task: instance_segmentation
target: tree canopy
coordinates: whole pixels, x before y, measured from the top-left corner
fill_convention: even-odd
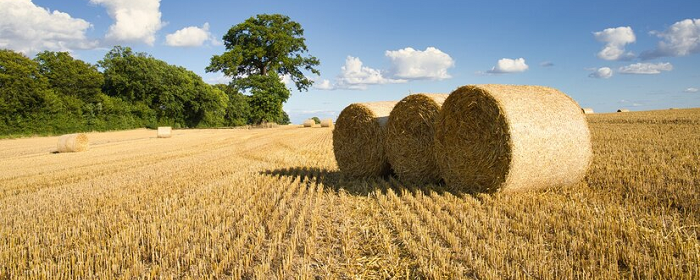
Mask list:
[[[250,94],[249,99],[250,121],[254,123],[268,122],[289,123],[288,117],[282,109],[283,103],[287,101],[290,96],[289,89],[280,81],[280,77],[289,77],[299,91],[305,91],[314,83],[304,75],[304,71],[321,74],[316,68],[320,63],[316,57],[309,55],[304,36],[304,31],[300,24],[283,15],[277,14],[262,14],[250,18],[243,22],[232,27],[223,38],[226,50],[223,54],[212,56],[210,65],[206,68],[206,72],[216,72],[220,71],[233,79],[229,86],[236,91],[244,91]]]

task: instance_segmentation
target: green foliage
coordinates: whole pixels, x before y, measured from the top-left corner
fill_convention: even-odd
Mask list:
[[[249,123],[250,115],[250,107],[248,103],[248,96],[241,93],[232,87],[227,85],[221,84],[217,84],[215,87],[225,93],[228,98],[228,107],[227,105],[224,121],[224,126],[241,126],[245,125]]]
[[[207,127],[223,125],[225,121],[226,108],[228,104],[228,97],[221,91],[207,84],[196,74],[182,67],[174,66],[143,53],[135,53],[128,47],[117,46],[105,55],[104,59],[99,62],[100,67],[104,69],[105,83],[103,89],[106,94],[137,104],[137,112],[143,118],[149,121],[149,126],[166,125],[178,127]]]
[[[53,89],[55,93],[61,96],[73,96],[87,103],[94,103],[99,101],[98,95],[101,95],[101,90],[104,80],[102,74],[98,71],[96,66],[74,59],[66,52],[52,52],[46,51],[38,54],[34,60],[39,64],[39,71],[43,76],[47,78],[51,88]]]
[[[316,124],[320,124],[321,122],[321,120],[317,117],[315,116],[311,118],[315,123]]]
[[[250,18],[240,24],[233,26],[223,38],[226,50],[222,55],[213,55],[210,65],[206,68],[207,72],[222,72],[227,76],[232,77],[231,87],[238,92],[250,92],[248,102],[250,109],[249,121],[255,124],[263,122],[289,122],[288,118],[282,109],[282,104],[287,101],[290,95],[289,89],[280,81],[280,76],[289,76],[299,91],[307,90],[314,83],[304,75],[302,71],[309,71],[315,74],[321,74],[316,68],[320,63],[316,56],[304,56],[308,51],[303,35],[304,31],[300,24],[283,15],[277,14],[262,14]],[[231,117],[239,117],[237,114]]]

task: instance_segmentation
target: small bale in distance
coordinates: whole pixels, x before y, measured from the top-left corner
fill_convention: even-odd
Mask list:
[[[437,162],[444,180],[450,187],[467,192],[508,192],[532,190],[575,184],[584,178],[592,159],[591,137],[586,119],[578,104],[568,96],[553,88],[538,86],[499,85],[467,85],[454,90],[444,103],[436,124],[435,147]]]
[[[170,138],[172,135],[172,128],[168,126],[166,127],[158,127],[157,132],[157,138]]]
[[[449,94],[428,94],[420,93],[410,95],[399,101],[390,113],[387,128],[386,146],[388,159],[395,173],[400,180],[410,183],[438,183],[441,179],[439,169],[435,160],[434,145],[435,121],[444,102]]]
[[[593,108],[582,108],[582,112],[585,114],[594,114],[594,112]]]
[[[386,155],[384,142],[388,117],[396,102],[392,101],[383,101],[381,102],[355,103],[347,106],[340,114],[336,121],[333,133],[333,147],[336,160],[341,172],[350,177],[371,177],[384,176],[391,173],[391,168]]]
[[[87,151],[89,148],[89,140],[86,134],[82,133],[77,133],[73,134],[69,134],[60,136],[58,140],[57,147],[57,152],[61,153],[70,152],[78,152]]]
[[[308,119],[303,122],[303,127],[313,127],[315,123],[316,122],[312,119]]]
[[[322,120],[320,124],[322,128],[323,127],[333,127],[333,120],[331,119],[326,119]]]
[[[630,110],[628,109],[618,109],[617,112],[630,112]]]

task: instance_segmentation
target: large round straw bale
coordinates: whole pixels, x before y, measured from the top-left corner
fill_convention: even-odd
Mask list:
[[[333,145],[335,157],[340,170],[346,175],[353,177],[385,176],[390,173],[391,169],[386,156],[384,144],[388,117],[396,102],[391,100],[381,102],[359,103],[351,104],[342,111],[336,121],[336,126],[333,132]]]
[[[440,175],[433,150],[434,142],[434,124],[444,101],[449,94],[412,94],[400,100],[390,113],[387,125],[387,138],[386,142],[387,156],[395,174],[403,181],[413,183],[436,183],[440,181]]]
[[[160,138],[170,138],[171,136],[172,128],[168,126],[169,127],[158,127],[157,132],[157,137]]]
[[[618,109],[617,112],[630,112],[630,110],[628,109]]]
[[[323,127],[333,127],[333,120],[331,119],[326,119],[322,120],[320,124],[322,128]]]
[[[57,147],[57,151],[61,153],[66,152],[78,152],[85,151],[89,149],[89,141],[87,135],[82,133],[78,133],[74,134],[69,134],[60,136],[58,140]]]
[[[446,99],[436,124],[435,147],[437,162],[446,183],[454,188],[468,192],[519,191],[574,184],[584,177],[592,159],[591,139],[587,122],[578,104],[568,96],[553,88],[537,86],[493,85],[470,85],[458,88]]]
[[[594,114],[594,112],[593,108],[582,108],[582,112],[585,114]]]
[[[308,119],[303,122],[303,127],[313,127],[315,123],[316,122],[312,119]]]

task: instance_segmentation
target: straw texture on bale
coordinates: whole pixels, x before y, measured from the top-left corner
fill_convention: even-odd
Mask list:
[[[333,127],[333,120],[331,119],[325,119],[320,121],[322,122],[320,123],[321,127]]]
[[[170,138],[172,135],[172,128],[170,127],[158,127],[157,132],[157,137],[160,138]]]
[[[359,103],[351,104],[342,111],[336,121],[333,133],[333,147],[336,160],[340,170],[346,175],[352,177],[362,177],[383,176],[391,173],[391,168],[386,155],[384,144],[388,117],[396,102],[391,100],[381,102]]]
[[[308,119],[303,122],[303,127],[313,127],[315,123],[316,122],[312,119]]]
[[[579,182],[585,175],[592,158],[591,138],[585,117],[577,103],[567,95],[553,88],[537,86],[493,85],[471,85],[458,88],[446,99],[436,124],[435,147],[437,161],[443,178],[450,187],[467,192],[521,191],[568,185]]]
[[[618,109],[617,112],[630,112],[630,110],[628,109]]]
[[[85,151],[89,149],[89,141],[87,135],[82,133],[78,133],[74,134],[69,134],[60,136],[58,140],[57,147],[57,151],[61,153],[68,152],[80,152]]]
[[[582,108],[582,112],[585,114],[594,114],[594,110],[591,108]]]
[[[412,183],[436,183],[441,180],[433,149],[434,143],[435,121],[448,94],[412,94],[399,101],[390,113],[387,125],[387,133],[386,144],[387,156],[394,172],[401,181]]]

